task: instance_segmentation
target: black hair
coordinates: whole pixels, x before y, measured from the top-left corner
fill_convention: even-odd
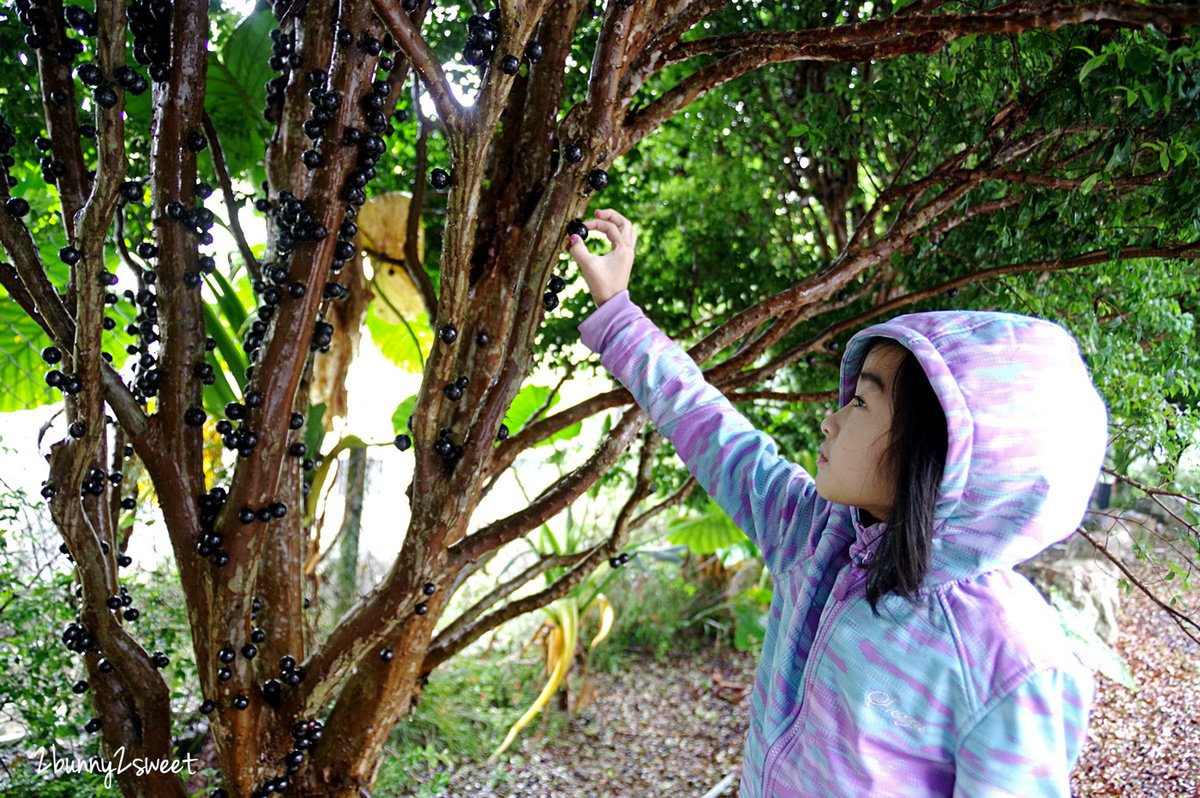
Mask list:
[[[877,603],[883,595],[894,593],[914,603],[929,564],[937,497],[945,463],[948,443],[947,422],[939,400],[915,355],[895,340],[874,337],[868,344],[864,357],[878,345],[900,348],[905,354],[897,368],[891,391],[893,417],[883,465],[895,478],[894,496],[884,534],[872,558],[864,567],[869,573],[865,598],[878,617]]]

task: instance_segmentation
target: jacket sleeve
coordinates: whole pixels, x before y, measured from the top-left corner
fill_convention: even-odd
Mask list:
[[[1086,738],[1088,716],[1094,694],[1094,685],[1090,672],[1075,674],[1061,669],[1050,669],[1034,673],[986,714],[962,741],[956,762],[955,798],[1071,798],[1070,777]]]
[[[622,291],[589,316],[579,327],[584,345],[601,355],[601,363],[630,390],[635,400],[648,414],[704,489],[760,549],[771,572],[781,573],[812,550],[814,517],[830,504],[818,497],[812,477],[800,466],[779,457],[775,441],[754,427],[719,390],[708,383],[692,358],[656,327]]]

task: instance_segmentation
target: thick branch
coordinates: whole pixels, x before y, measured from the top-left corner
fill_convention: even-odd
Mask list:
[[[449,547],[449,559],[458,568],[489,551],[521,536],[559,513],[585,491],[615,463],[647,418],[643,410],[632,408],[625,412],[610,434],[586,462],[551,485],[527,507],[505,518],[497,520]]]
[[[1149,25],[1194,24],[1200,21],[1200,9],[1194,5],[1153,5],[1131,0],[1096,0],[1082,3],[1054,5],[1044,0],[1031,3],[1020,0],[979,13],[904,16],[899,23],[896,18],[884,18],[846,25],[797,31],[760,31],[712,36],[678,44],[669,50],[667,62],[672,63],[700,55],[763,48],[798,48],[816,44],[858,47],[892,43],[931,34],[941,38],[944,44],[968,35],[1012,34],[1034,29],[1056,30],[1067,25],[1101,22],[1112,22],[1141,27]]]
[[[439,58],[422,36],[408,15],[395,0],[373,0],[372,4],[378,16],[410,61],[428,90],[436,108],[441,121],[449,131],[459,131],[469,120],[470,114],[453,95]]]
[[[861,62],[887,59],[909,54],[934,54],[952,40],[979,34],[1017,33],[1036,28],[1054,30],[1066,25],[1096,22],[1113,22],[1136,26],[1197,23],[1200,19],[1200,7],[1185,5],[1149,5],[1129,0],[1100,0],[1072,5],[1011,3],[979,14],[951,14],[904,17],[902,23],[890,18],[846,25],[797,31],[762,31],[714,36],[676,44],[645,56],[659,68],[700,55],[727,52],[732,54],[692,74],[634,115],[627,125],[619,152],[623,152],[694,100],[723,83],[767,64],[798,60]]]
[[[634,510],[653,492],[652,471],[655,457],[664,442],[661,433],[649,430],[640,454],[638,471],[634,489],[615,520],[612,532],[607,539],[570,556],[575,560],[573,566],[556,581],[540,592],[513,602],[473,623],[455,623],[455,629],[446,628],[431,644],[421,670],[425,675],[490,630],[513,618],[544,606],[564,596],[588,577],[601,562],[603,558],[610,557],[623,547],[631,529]],[[514,580],[524,584],[536,574],[530,573],[542,565],[539,561]],[[471,622],[478,618],[480,611],[472,613]],[[493,599],[486,606],[494,604],[497,599]],[[507,593],[515,592],[516,586]]]

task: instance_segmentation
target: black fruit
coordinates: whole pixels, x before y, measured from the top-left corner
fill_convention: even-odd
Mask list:
[[[450,173],[446,170],[440,167],[436,167],[430,171],[430,182],[435,190],[444,190],[450,185],[451,179]]]
[[[576,235],[585,240],[588,237],[589,231],[582,219],[575,219],[568,223],[567,230],[568,236]]]
[[[603,170],[599,169],[595,169],[588,173],[588,185],[592,190],[599,191],[603,190],[608,186],[609,180],[607,173]]]
[[[457,332],[456,328],[450,325],[444,325],[439,331],[439,338],[445,343],[449,344],[454,342],[457,337]]]

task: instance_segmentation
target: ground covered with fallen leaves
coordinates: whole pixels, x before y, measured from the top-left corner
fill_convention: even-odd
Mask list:
[[[418,786],[400,795],[442,795],[452,798],[557,798],[564,796],[607,798],[648,798],[652,796],[736,796],[737,778],[714,795],[710,792],[739,768],[749,709],[748,688],[754,683],[755,655],[711,647],[705,651],[668,653],[665,663],[638,657],[618,674],[595,673],[596,699],[572,717],[554,739],[538,740],[533,733],[518,742],[508,763],[467,762],[451,772],[444,790]],[[1071,784],[1075,797],[1106,796],[1137,798],[1200,796],[1200,648],[1148,599],[1137,590],[1122,596],[1118,648],[1139,687],[1135,692],[1100,676],[1088,741]]]

